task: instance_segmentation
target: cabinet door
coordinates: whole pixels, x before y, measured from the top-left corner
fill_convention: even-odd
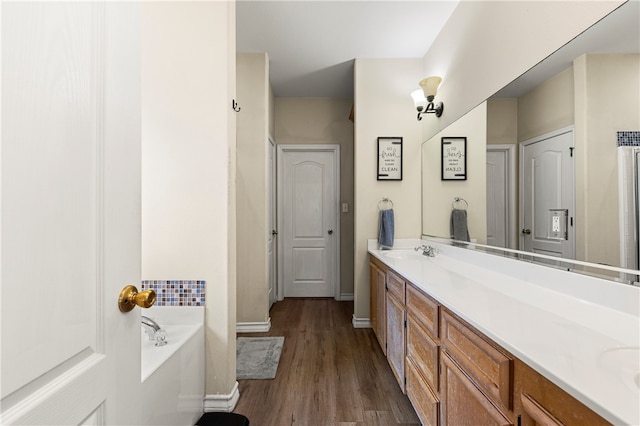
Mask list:
[[[404,369],[405,357],[405,311],[404,306],[388,293],[387,298],[387,357],[393,372],[404,394],[405,391],[404,381],[405,373]]]
[[[379,319],[378,314],[378,277],[381,273],[380,269],[372,261],[369,265],[369,318],[371,322],[371,328],[376,336],[377,337],[380,332],[378,323]]]
[[[409,358],[407,358],[406,367],[406,378],[407,376],[406,392],[422,424],[426,426],[438,426],[439,412],[439,401],[437,397],[423,379],[415,363]]]
[[[469,378],[447,354],[443,353],[441,358],[442,366],[441,391],[442,409],[442,425],[459,426],[512,426],[513,424],[474,384]]]
[[[523,394],[521,397],[521,401],[524,413],[526,413],[531,419],[535,426],[565,426],[557,419],[535,400],[528,395]]]
[[[377,312],[375,313],[376,321],[376,336],[384,354],[387,355],[387,289],[386,285],[387,279],[387,275],[384,270],[377,267],[375,272],[376,276],[376,304],[373,309]]]

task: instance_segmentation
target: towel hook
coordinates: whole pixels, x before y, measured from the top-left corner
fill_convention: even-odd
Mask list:
[[[381,210],[381,204],[385,203],[389,203],[391,206],[392,209],[393,207],[393,202],[389,198],[385,197],[380,201],[379,201],[378,205],[378,209]]]
[[[465,205],[464,209],[468,208],[468,202],[464,199],[460,197],[455,197],[453,202],[452,203],[452,208],[455,209],[455,203],[459,202],[463,202]]]

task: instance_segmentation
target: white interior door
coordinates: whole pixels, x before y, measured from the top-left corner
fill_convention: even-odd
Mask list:
[[[269,173],[269,222],[268,251],[269,285],[269,309],[275,303],[277,296],[277,255],[276,248],[277,234],[276,211],[276,152],[275,143],[269,138]]]
[[[486,194],[487,216],[487,244],[499,247],[508,247],[508,204],[508,174],[508,160],[506,151],[498,151],[490,150],[488,145],[486,156],[486,183],[487,187]]]
[[[574,164],[572,155],[573,145],[573,129],[567,129],[522,143],[521,154],[522,185],[521,190],[522,243],[524,250],[552,256],[559,256],[565,258],[575,258],[575,231],[573,220],[575,205],[574,182]]]
[[[339,231],[337,217],[339,186],[339,153],[338,146],[278,145],[278,168],[279,230],[282,250],[279,251],[283,292],[284,297],[337,297],[339,272],[338,251]]]
[[[118,293],[124,285],[140,283],[140,155],[139,12],[134,3],[62,2],[1,2],[2,31],[1,266],[1,424],[138,424],[140,373],[140,313],[121,314],[117,306]]]

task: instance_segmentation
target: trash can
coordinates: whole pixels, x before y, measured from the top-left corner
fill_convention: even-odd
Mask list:
[[[249,426],[249,420],[245,416],[238,414],[234,413],[214,412],[209,412],[203,414],[200,419],[196,422],[196,426]]]

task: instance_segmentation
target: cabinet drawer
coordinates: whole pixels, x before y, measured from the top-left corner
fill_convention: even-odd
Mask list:
[[[430,388],[422,379],[413,361],[408,360],[406,366],[406,372],[407,384],[406,386],[407,394],[422,424],[428,426],[437,426],[439,423],[439,401]]]
[[[412,314],[419,323],[436,338],[439,337],[439,305],[437,302],[425,295],[411,284],[406,287],[406,300],[407,311]]]
[[[442,389],[440,394],[442,403],[442,424],[449,426],[468,425],[499,426],[513,426],[513,423],[506,414],[493,403],[481,390],[477,388],[473,380],[445,353],[441,357],[442,367]]]
[[[512,409],[513,360],[504,353],[490,344],[467,325],[461,322],[446,310],[442,310],[442,324],[441,337],[443,347],[468,375],[473,378],[484,392],[508,409]]]
[[[404,305],[405,303],[405,281],[397,275],[391,271],[387,271],[387,288],[389,293]]]
[[[407,357],[415,362],[415,366],[434,391],[439,391],[439,376],[438,372],[439,358],[439,346],[421,326],[421,324],[415,318],[412,313],[407,313]]]

